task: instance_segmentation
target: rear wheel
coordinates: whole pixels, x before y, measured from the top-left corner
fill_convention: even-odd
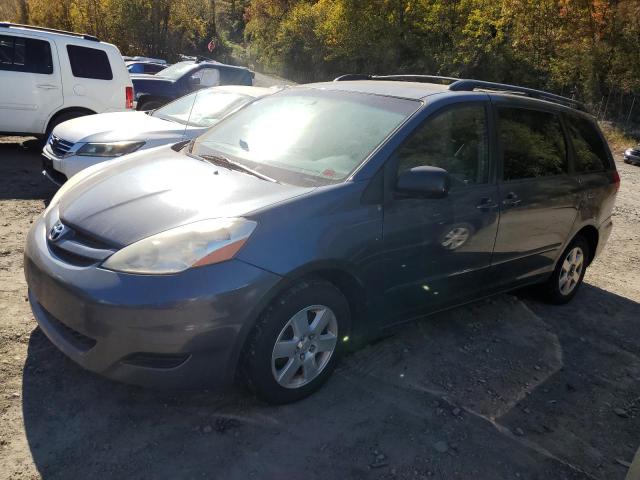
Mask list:
[[[146,101],[139,106],[138,110],[143,111],[150,111],[155,110],[163,106],[163,102],[152,100],[148,100],[150,101]]]
[[[45,134],[44,143],[48,140],[49,136],[55,128],[57,126],[62,123],[66,121],[84,116],[91,114],[90,112],[80,111],[68,111],[60,114],[54,117],[49,123],[46,130]]]
[[[555,304],[563,304],[569,302],[576,294],[583,280],[590,256],[590,246],[586,239],[581,236],[577,236],[563,253],[552,275],[542,287],[542,292],[546,300]]]
[[[350,319],[348,303],[340,291],[330,283],[320,280],[305,281],[289,290],[270,305],[260,318],[253,331],[244,350],[241,368],[245,383],[261,398],[271,403],[289,403],[306,397],[319,388],[330,376],[337,362],[342,349],[340,340],[347,330]]]

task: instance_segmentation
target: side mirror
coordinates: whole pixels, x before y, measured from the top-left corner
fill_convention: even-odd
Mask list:
[[[196,86],[200,85],[201,81],[199,77],[193,77],[193,76],[189,78],[189,82],[192,86]]]
[[[449,188],[449,176],[447,171],[438,167],[420,166],[408,170],[399,175],[396,186],[396,191],[403,196],[411,197],[434,198],[441,198],[447,195]]]

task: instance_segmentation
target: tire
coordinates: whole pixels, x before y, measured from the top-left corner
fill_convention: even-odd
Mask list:
[[[331,283],[321,280],[312,279],[303,281],[290,289],[278,298],[263,312],[250,335],[243,351],[240,368],[240,380],[260,398],[270,403],[279,404],[294,402],[308,396],[322,386],[332,373],[343,350],[342,337],[347,334],[350,323],[350,313],[348,303],[343,294]],[[282,357],[276,357],[276,343],[281,347]],[[324,326],[313,331],[315,321]],[[331,351],[331,342],[334,346]]]
[[[161,102],[154,100],[149,100],[151,101],[146,101],[139,106],[138,110],[141,111],[150,111],[155,110],[163,106],[165,104]]]
[[[577,236],[565,250],[561,256],[551,277],[542,286],[541,291],[545,300],[549,303],[558,305],[568,303],[576,294],[583,281],[591,251],[588,241],[583,236]],[[576,264],[580,258],[580,266]],[[565,279],[561,283],[561,276]],[[566,275],[570,276],[568,280]]]
[[[44,142],[48,140],[49,136],[56,126],[66,121],[84,116],[92,114],[88,112],[76,111],[69,111],[61,114],[53,118],[50,122],[45,133]]]

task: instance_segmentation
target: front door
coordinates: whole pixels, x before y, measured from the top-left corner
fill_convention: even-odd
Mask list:
[[[557,113],[531,109],[507,103],[497,105],[500,149],[502,153],[500,189],[500,224],[493,257],[493,263],[505,286],[527,281],[532,277],[549,272],[552,268],[572,228],[580,199],[578,182],[568,174],[568,149],[560,118]]]
[[[44,131],[46,119],[63,103],[61,79],[55,46],[47,40],[15,35],[1,34],[0,39],[0,92],[0,132],[33,133],[40,133]]]
[[[488,130],[488,109],[486,101],[478,101],[445,108],[429,117],[395,153],[388,166],[395,170],[393,178],[404,171],[417,166],[436,166],[448,171],[451,183],[449,195],[438,199],[410,198],[391,192],[392,198],[386,204],[384,214],[384,246],[387,257],[385,300],[390,309],[386,316],[390,324],[409,315],[433,311],[448,305],[476,297],[491,288],[492,280],[488,273],[498,225],[498,188],[492,180],[493,175]]]

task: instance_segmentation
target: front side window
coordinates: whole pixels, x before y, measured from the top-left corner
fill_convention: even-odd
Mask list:
[[[67,50],[69,57],[72,73],[74,77],[83,78],[105,80],[109,80],[113,79],[113,75],[107,54],[102,50],[92,48],[82,47],[74,45],[67,45]]]
[[[192,77],[200,79],[200,86],[205,87],[211,87],[220,85],[220,73],[218,69],[214,68],[203,68],[194,74]]]
[[[575,170],[579,173],[592,172],[605,170],[609,162],[606,147],[601,136],[595,127],[588,120],[573,116],[567,116],[567,121],[569,133],[575,152]]]
[[[283,183],[307,186],[316,186],[342,182],[361,165],[373,150],[385,140],[388,135],[421,106],[419,101],[351,92],[301,88],[295,88],[264,97],[252,103],[213,127],[194,142],[191,152],[202,157],[222,155]]]
[[[559,175],[568,172],[567,154],[565,139],[558,115],[546,112],[514,107],[498,107],[499,121],[499,135],[502,148],[503,162],[503,177],[504,181]]]
[[[154,111],[152,115],[159,118],[195,127],[209,127],[216,123],[233,111],[239,108],[253,99],[252,97],[241,94],[229,92],[223,92],[212,90],[200,90],[196,92],[180,98]]]
[[[441,168],[447,171],[451,179],[452,188],[487,183],[489,171],[489,155],[486,113],[484,105],[469,105],[449,109],[429,119],[415,131],[409,139],[397,152],[399,173],[418,166],[432,166]]]
[[[32,73],[45,74],[49,74],[53,73],[53,66],[51,50],[49,42],[42,40],[4,35],[0,35],[0,70],[14,71]]]

